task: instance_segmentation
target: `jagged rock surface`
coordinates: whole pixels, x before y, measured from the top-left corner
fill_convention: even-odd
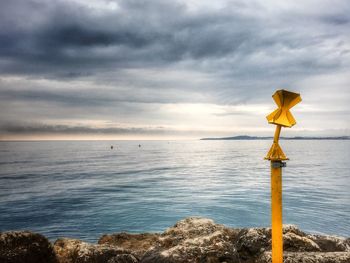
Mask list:
[[[54,245],[54,249],[57,256],[59,263],[104,263],[108,262],[112,263],[133,263],[138,261],[131,253],[131,251],[115,246],[103,245],[99,245],[83,242],[79,240],[73,239],[62,238],[57,240]]]
[[[57,262],[55,254],[52,246],[45,236],[27,231],[9,231],[0,233],[0,262],[3,263],[55,263]]]
[[[178,222],[172,227],[160,234],[136,234],[120,233],[102,236],[97,244],[92,244],[73,239],[62,238],[57,240],[53,246],[41,235],[28,232],[10,232],[0,233],[0,263],[39,263],[43,262],[51,263],[181,263],[191,262],[196,263],[217,263],[221,262],[232,263],[271,263],[271,228],[251,228],[241,229],[229,228],[219,224],[215,224],[211,219],[191,217]],[[305,233],[292,225],[283,225],[284,247],[284,263],[350,263],[350,239],[333,236],[311,235]]]
[[[238,256],[234,245],[234,241],[239,230],[228,228],[222,225],[216,224],[210,219],[190,217],[178,222],[172,227],[167,230],[160,236],[153,249],[148,250],[141,260],[142,263],[148,263],[152,262],[156,263],[175,262],[229,262],[238,260]]]
[[[139,261],[136,257],[130,254],[121,254],[109,259],[107,263],[138,263]]]
[[[140,258],[144,255],[146,251],[153,247],[159,240],[160,234],[154,233],[155,234],[149,233],[136,234],[122,233],[115,233],[117,234],[104,235],[99,239],[98,244],[111,245],[120,247],[129,250],[133,251],[134,255]]]
[[[285,253],[284,254],[284,263],[349,263],[350,261],[350,253],[348,252],[287,252]],[[265,252],[254,262],[259,263],[272,263],[271,254],[271,252]]]
[[[263,228],[235,229],[216,224],[210,219],[192,217],[182,220],[164,232],[154,246],[149,249],[141,259],[141,263],[159,262],[160,263],[170,262],[175,263],[180,262],[206,262],[210,263],[223,262],[239,262],[243,263],[268,262],[268,258],[265,254],[266,251],[271,251],[271,228]],[[284,250],[289,253],[287,258],[288,262],[317,262],[318,258],[324,257],[326,262],[330,263],[343,262],[350,255],[350,248],[348,239],[337,237],[328,236],[308,235],[293,225],[283,225],[284,246]],[[293,255],[298,254],[298,261],[293,261]],[[333,253],[337,251],[341,251],[344,253]],[[265,261],[263,261],[263,255],[265,255]]]

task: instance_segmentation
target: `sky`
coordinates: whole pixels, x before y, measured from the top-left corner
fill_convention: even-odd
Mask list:
[[[271,97],[275,90],[284,89],[300,93],[303,101],[291,110],[297,122],[294,127],[283,129],[282,136],[350,136],[350,0],[327,0],[279,1],[275,0],[237,1],[177,0],[54,0],[0,0],[0,140],[93,139],[192,139],[204,137],[219,137],[245,134],[262,136],[273,135],[274,125],[268,124],[265,117],[277,107]]]

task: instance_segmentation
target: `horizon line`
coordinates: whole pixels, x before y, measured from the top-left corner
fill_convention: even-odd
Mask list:
[[[58,138],[38,139],[37,138],[33,139],[1,139],[0,137],[0,142],[31,142],[54,141],[188,141],[223,140],[228,140],[231,138],[238,140],[253,140],[251,139],[260,140],[264,140],[269,139],[274,137],[272,136],[267,136],[245,135],[234,135],[236,136],[216,137],[212,137],[190,138],[156,138],[158,139],[150,138],[142,138],[114,139],[102,138],[98,139],[94,138],[89,139],[89,138],[78,138],[72,139],[68,138],[62,139]],[[284,136],[280,139],[296,139],[296,140],[300,139],[309,140],[307,139],[314,140],[323,140],[346,139],[350,139],[350,135],[342,135],[338,136]],[[244,137],[246,138],[239,138]]]

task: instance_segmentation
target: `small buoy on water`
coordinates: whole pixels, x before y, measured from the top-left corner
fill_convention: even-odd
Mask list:
[[[112,150],[114,148],[112,144],[110,147]]]
[[[141,144],[139,144],[138,147],[141,147]]]

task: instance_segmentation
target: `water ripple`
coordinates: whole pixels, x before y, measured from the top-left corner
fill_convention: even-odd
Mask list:
[[[90,142],[0,142],[0,231],[15,229],[28,229],[40,232],[52,239],[64,236],[79,238],[89,241],[95,241],[101,234],[120,231],[139,232],[147,231],[152,232],[162,231],[184,217],[195,215],[209,217],[220,223],[235,227],[269,226],[270,222],[270,170],[268,162],[263,160],[271,142],[265,141],[121,141],[107,142],[94,141]],[[298,225],[306,231],[350,236],[350,182],[349,141],[283,141],[282,147],[290,159],[283,173],[283,196],[284,222]],[[111,143],[115,146],[114,150],[110,150]]]

